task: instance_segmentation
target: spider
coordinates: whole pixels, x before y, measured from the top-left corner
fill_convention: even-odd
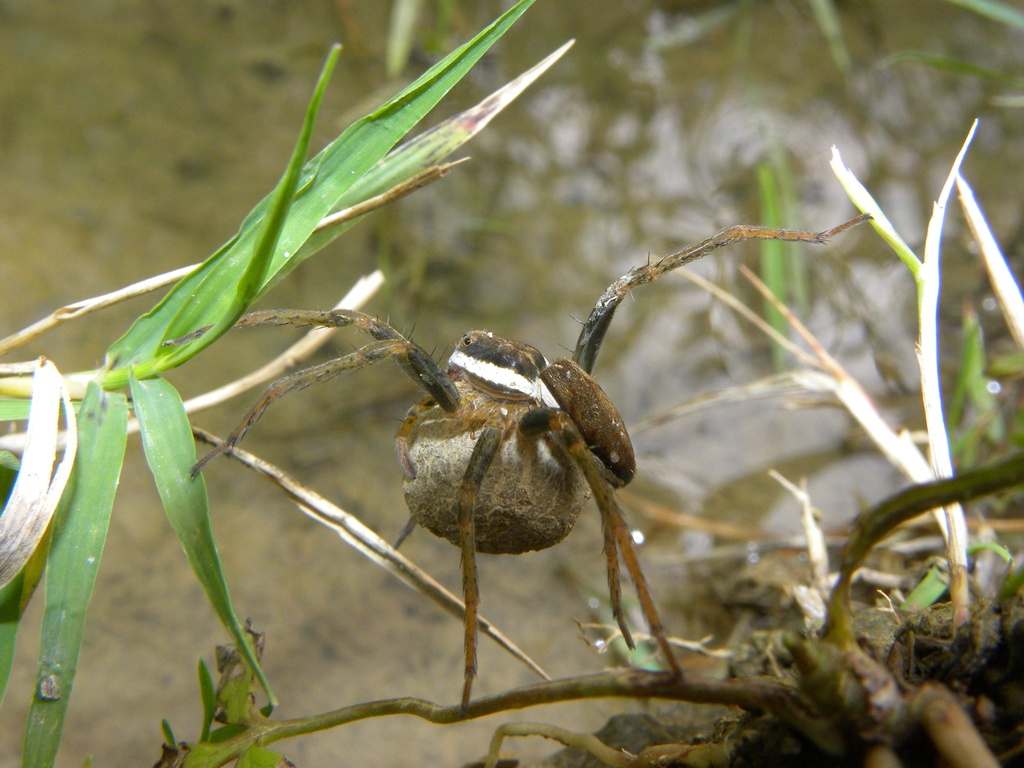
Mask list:
[[[753,238],[822,243],[869,218],[865,215],[819,233],[740,225],[725,229],[700,243],[628,272],[606,288],[581,330],[572,358],[549,363],[535,347],[478,330],[464,333],[443,369],[428,354],[385,322],[357,311],[266,310],[244,315],[236,325],[355,326],[374,340],[348,355],[295,372],[272,384],[228,437],[193,467],[193,477],[216,455],[232,449],[274,400],[288,393],[349,371],[393,359],[427,394],[408,411],[395,440],[410,517],[395,546],[418,524],[460,547],[465,611],[463,707],[468,705],[476,669],[478,590],[476,553],[515,554],[554,546],[570,532],[590,494],[601,513],[606,567],[613,615],[629,648],[636,647],[622,612],[619,572],[620,554],[637,591],[642,610],[671,675],[681,674],[641,568],[632,535],[614,493],[630,482],[636,471],[634,452],[622,418],[590,374],[616,308],[630,291],[726,245]]]

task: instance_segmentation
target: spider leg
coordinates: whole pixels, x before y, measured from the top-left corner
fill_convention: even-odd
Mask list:
[[[598,353],[615,311],[628,292],[637,287],[651,282],[668,273],[723,247],[746,240],[775,240],[824,244],[840,233],[870,219],[870,215],[864,214],[831,229],[820,232],[787,230],[749,225],[738,225],[724,229],[706,240],[669,255],[654,263],[634,268],[614,282],[602,294],[584,325],[579,336],[573,358],[587,373],[591,373]]]
[[[606,561],[606,568],[612,614],[627,645],[630,650],[635,650],[636,646],[625,619],[622,607],[621,586],[619,571],[619,554],[615,530],[610,516],[602,512],[603,549]]]
[[[634,646],[622,613],[618,566],[618,553],[620,552],[636,588],[643,612],[649,624],[650,632],[663,652],[672,673],[681,674],[680,667],[668,641],[648,584],[640,565],[637,550],[627,523],[615,497],[614,489],[606,477],[606,469],[599,459],[589,448],[572,419],[563,411],[546,408],[537,408],[528,412],[519,420],[519,429],[524,435],[535,436],[550,433],[559,437],[586,478],[601,513],[608,578],[613,614],[630,648]]]
[[[246,327],[258,325],[282,325],[340,327],[353,325],[376,340],[400,342],[401,347],[394,356],[396,361],[417,384],[427,392],[445,411],[454,412],[458,404],[458,395],[453,384],[447,375],[422,348],[407,339],[387,323],[364,313],[353,310],[287,310],[266,310],[249,313],[240,318],[234,327]]]
[[[465,610],[465,633],[464,637],[465,671],[462,705],[464,710],[468,706],[473,679],[476,674],[476,651],[478,636],[477,621],[479,606],[479,592],[475,556],[476,552],[473,510],[478,491],[491,464],[501,447],[503,436],[502,430],[494,427],[485,427],[478,435],[460,487],[458,499],[458,513]]]
[[[409,452],[409,439],[422,413],[434,405],[434,401],[431,397],[411,406],[396,435],[395,441],[397,454],[406,479],[411,480],[416,478],[417,471]],[[397,550],[419,523],[418,517],[411,515],[392,546]]]
[[[194,478],[213,458],[236,445],[243,438],[245,434],[275,400],[287,394],[330,379],[348,370],[354,370],[405,353],[403,342],[393,341],[373,342],[346,356],[304,369],[279,379],[268,387],[263,394],[247,412],[241,421],[225,440],[194,465],[191,472]]]
[[[362,313],[346,310],[322,311],[288,310],[267,310],[243,316],[236,325],[243,326],[270,324],[311,325],[338,327],[354,325],[377,340],[346,356],[298,371],[273,383],[249,410],[240,423],[224,441],[193,466],[191,473],[193,478],[215,457],[237,444],[249,429],[275,400],[289,393],[330,379],[346,371],[354,370],[393,358],[445,411],[454,411],[458,406],[458,394],[452,381],[440,367],[426,352],[385,323]]]
[[[392,545],[393,549],[397,550],[401,545],[418,525],[418,520],[411,515]]]
[[[414,405],[408,410],[405,418],[396,435],[396,451],[406,479],[412,480],[416,478],[417,471],[409,452],[409,439],[422,414],[434,405],[434,400],[429,398]]]
[[[292,325],[299,326],[344,327],[350,325],[355,325],[377,340],[400,339],[405,337],[385,322],[359,311],[341,309],[329,310],[273,309],[250,312],[244,315],[236,322],[235,327],[247,327],[261,325]]]

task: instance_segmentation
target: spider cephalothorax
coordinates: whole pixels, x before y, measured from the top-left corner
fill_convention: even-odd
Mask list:
[[[399,542],[417,523],[461,548],[465,605],[465,672],[462,702],[467,705],[476,668],[477,613],[479,601],[475,553],[517,553],[549,547],[561,541],[572,528],[588,495],[593,496],[601,513],[605,556],[613,614],[629,647],[634,645],[622,612],[618,564],[620,554],[637,589],[641,606],[670,671],[679,674],[679,665],[668,642],[637,557],[635,545],[613,492],[633,479],[636,459],[619,412],[589,374],[617,306],[630,290],[730,243],[750,239],[773,239],[820,243],[870,217],[862,216],[825,232],[815,233],[742,226],[729,228],[701,243],[629,272],[611,284],[599,299],[580,334],[573,356],[550,364],[536,348],[482,331],[470,331],[458,342],[444,371],[420,348],[384,322],[356,311],[269,310],[244,316],[237,325],[281,324],[341,327],[355,325],[374,340],[350,355],[294,373],[271,386],[227,439],[193,468],[194,475],[216,454],[231,449],[276,397],[354,369],[389,359],[395,360],[428,396],[410,409],[396,439],[411,518]]]

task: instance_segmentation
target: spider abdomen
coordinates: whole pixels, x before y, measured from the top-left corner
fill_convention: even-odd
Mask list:
[[[519,415],[530,406],[507,403],[494,412],[490,425],[511,427],[481,484],[473,510],[476,551],[489,554],[515,554],[548,548],[560,542],[572,529],[590,492],[583,475],[558,441],[520,435],[514,427]],[[420,413],[407,445],[408,457],[415,468],[415,478],[406,478],[404,485],[406,503],[416,522],[438,536],[459,546],[458,497],[480,425],[472,427],[434,405]],[[460,386],[464,408],[473,408],[473,395]]]
[[[594,379],[572,360],[561,358],[540,371],[539,376],[561,409],[565,411],[575,424],[590,450],[597,456],[608,471],[608,480],[616,487],[623,487],[633,480],[636,469],[635,454],[623,421],[614,405]]]

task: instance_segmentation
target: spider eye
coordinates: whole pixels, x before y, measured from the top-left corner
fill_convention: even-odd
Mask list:
[[[465,346],[471,346],[473,342],[473,340],[471,336],[467,335],[465,336],[464,336],[462,340],[462,344]]]

